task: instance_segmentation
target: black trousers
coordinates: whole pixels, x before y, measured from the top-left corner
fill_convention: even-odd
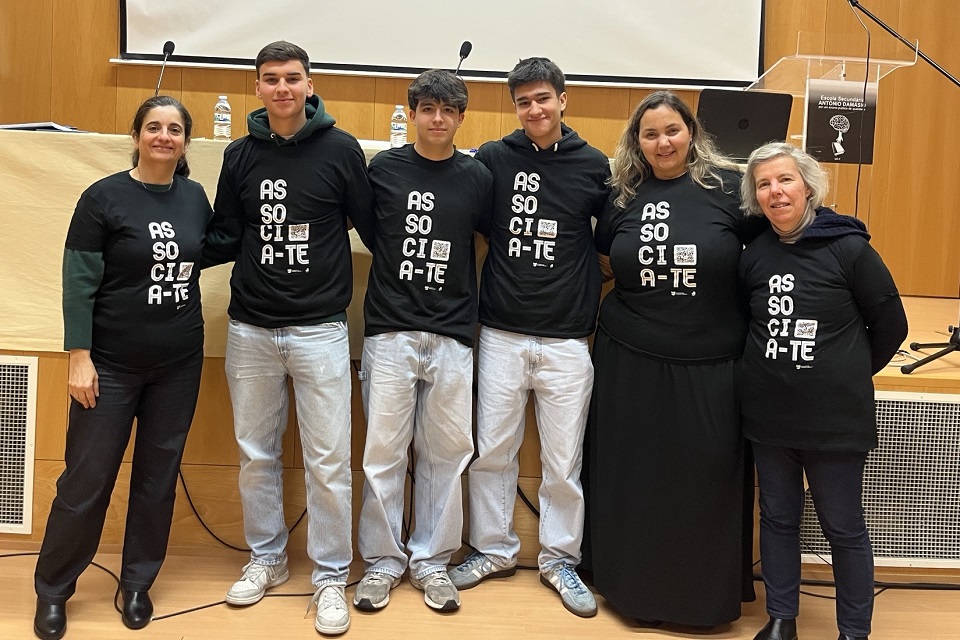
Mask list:
[[[872,549],[865,523],[862,502],[862,483],[866,452],[824,452],[765,446],[754,442],[753,446],[760,488],[760,545],[762,574],[766,590],[766,606],[769,616],[786,619],[796,618],[799,612],[799,593],[801,570],[799,535],[804,499],[803,476],[805,472],[823,533],[831,548],[836,595],[836,612],[839,630],[848,636],[865,637],[870,633],[874,599],[874,569]]]
[[[134,373],[121,372],[97,361],[100,395],[94,408],[86,409],[75,400],[71,402],[65,454],[66,468],[59,478],[35,572],[35,590],[42,601],[63,604],[75,592],[77,579],[90,563],[97,552],[110,499],[135,418],[137,423],[120,578],[123,588],[144,592],[151,587],[165,558],[175,498],[178,470],[197,401],[203,357],[201,351],[185,360],[167,367]]]

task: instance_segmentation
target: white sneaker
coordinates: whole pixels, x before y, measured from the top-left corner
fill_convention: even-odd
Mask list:
[[[460,598],[457,588],[451,581],[446,571],[439,571],[428,574],[419,580],[411,576],[411,584],[416,588],[424,592],[424,600],[429,607],[439,611],[447,612],[456,610],[461,606]]]
[[[329,635],[338,635],[347,631],[350,625],[350,618],[344,592],[344,586],[337,584],[329,584],[319,588],[313,597],[313,601],[317,606],[317,613],[315,621],[315,629],[322,634]]]
[[[448,573],[451,581],[458,590],[470,589],[487,579],[503,578],[513,576],[516,572],[516,566],[502,567],[495,564],[482,552],[477,551],[468,556],[464,562]]]
[[[400,578],[396,578],[388,574],[377,572],[367,572],[358,584],[354,595],[353,604],[359,609],[365,611],[376,611],[388,605],[390,591],[400,583]]]
[[[226,602],[232,605],[241,606],[254,604],[262,599],[267,589],[281,585],[289,579],[289,574],[286,558],[277,565],[265,565],[256,563],[252,561],[243,567],[243,577],[232,585],[226,595]]]

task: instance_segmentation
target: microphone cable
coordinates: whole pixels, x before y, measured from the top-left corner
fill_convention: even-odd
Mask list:
[[[866,49],[863,90],[862,91],[862,109],[860,113],[860,123],[858,139],[857,172],[855,191],[855,201],[854,216],[859,218],[859,196],[863,163],[862,159],[864,128],[864,121],[867,108],[867,91],[869,84],[871,52],[871,33],[869,29],[858,14],[853,4],[849,4],[851,11],[866,33],[867,42]],[[874,119],[876,123],[876,115]]]

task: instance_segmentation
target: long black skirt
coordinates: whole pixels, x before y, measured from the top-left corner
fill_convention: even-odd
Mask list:
[[[613,340],[601,328],[594,344],[595,383],[587,437],[587,456],[584,479],[587,496],[587,525],[584,566],[593,572],[594,585],[601,595],[626,617],[679,624],[713,626],[739,619],[741,601],[752,597],[752,584],[748,584],[750,557],[743,521],[751,522],[744,508],[745,486],[745,446],[739,429],[739,410],[734,387],[734,362],[686,365],[657,361]]]

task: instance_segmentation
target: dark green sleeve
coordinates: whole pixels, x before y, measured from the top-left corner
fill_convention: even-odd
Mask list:
[[[95,295],[99,288],[104,274],[104,262],[102,253],[97,251],[85,251],[67,248],[64,252],[62,271],[62,303],[64,322],[64,349],[68,351],[72,349],[90,349],[92,345],[92,327]]]

